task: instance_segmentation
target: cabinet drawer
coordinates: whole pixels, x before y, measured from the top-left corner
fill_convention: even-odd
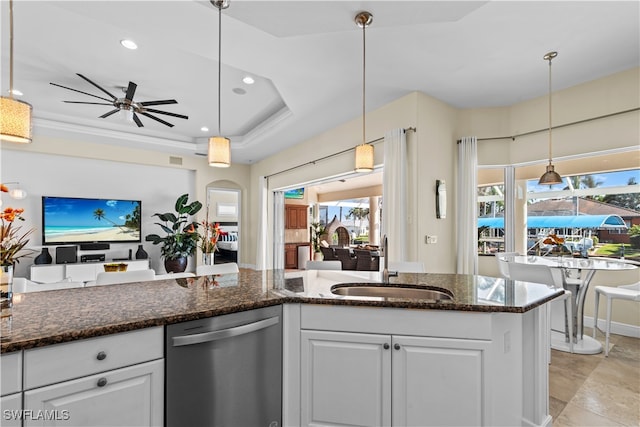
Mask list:
[[[16,393],[0,397],[1,422],[0,424],[4,427],[21,427],[22,424],[19,416],[22,409],[22,393]]]
[[[156,359],[163,358],[163,343],[164,339],[163,326],[150,328],[107,336],[87,339],[74,342],[53,345],[46,347],[26,350],[24,354],[24,389],[26,390],[71,379]]]
[[[2,354],[0,357],[0,391],[2,396],[9,394],[18,392],[22,390],[22,351]]]
[[[144,363],[31,390],[24,392],[24,409],[35,414],[47,411],[56,418],[25,419],[24,427],[39,426],[134,426],[138,427],[163,426],[163,418],[164,363],[162,359]]]

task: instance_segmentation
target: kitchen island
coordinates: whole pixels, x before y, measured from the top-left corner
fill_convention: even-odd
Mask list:
[[[407,425],[419,414],[408,406],[403,418],[390,418],[390,413],[399,413],[400,386],[405,388],[404,402],[412,402],[411,388],[431,383],[438,388],[416,390],[432,399],[441,394],[451,402],[431,419],[441,424],[451,412],[455,394],[470,401],[464,416],[486,425],[510,424],[549,425],[547,388],[548,336],[546,303],[562,294],[543,285],[485,277],[448,274],[404,274],[391,278],[391,285],[432,286],[448,290],[454,297],[447,301],[339,296],[331,294],[331,285],[347,282],[360,283],[381,281],[379,273],[306,271],[292,274],[281,271],[262,272],[242,269],[239,274],[200,277],[34,293],[16,295],[11,333],[2,344],[2,357],[63,343],[156,328],[171,324],[283,304],[284,336],[284,390],[283,421],[286,426],[317,423],[309,414],[345,414],[345,419],[324,420],[336,424],[369,425],[370,420],[356,415],[370,413],[364,402],[378,407],[380,425]],[[360,393],[357,407],[341,400],[341,409],[321,407],[324,392],[342,390],[351,383],[318,382],[320,378],[340,380],[335,368],[326,375],[322,371],[336,357],[348,366],[382,362],[379,372],[359,371],[363,379],[380,378],[380,389],[374,393]],[[426,379],[417,383],[390,384],[403,373],[418,379],[425,368]],[[455,379],[436,375],[437,371],[448,372],[457,372]],[[448,380],[465,380],[465,384],[456,386]],[[434,371],[430,368],[440,363],[447,364]],[[414,362],[399,365],[402,360]]]

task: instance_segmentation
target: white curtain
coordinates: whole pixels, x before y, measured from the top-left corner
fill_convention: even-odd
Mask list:
[[[258,180],[258,200],[259,204],[258,219],[258,230],[256,254],[256,270],[267,270],[267,248],[268,240],[267,236],[268,220],[267,216],[268,208],[268,190],[267,188],[268,182],[265,176],[260,176]]]
[[[385,134],[384,143],[383,195],[382,234],[388,237],[388,254],[384,254],[391,261],[406,261],[407,243],[406,233],[407,215],[407,151],[405,130],[400,128],[389,131]]]
[[[274,227],[273,268],[278,270],[283,269],[285,265],[284,256],[285,249],[284,240],[284,232],[285,226],[284,221],[285,209],[284,195],[284,191],[274,191],[274,218],[273,223]]]
[[[476,137],[464,137],[458,144],[458,171],[456,204],[457,218],[456,226],[457,230],[457,274],[477,274],[477,266],[477,142]]]

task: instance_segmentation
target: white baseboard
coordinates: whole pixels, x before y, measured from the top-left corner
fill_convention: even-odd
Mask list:
[[[640,326],[636,326],[612,321],[611,324],[611,333],[635,338],[640,338]],[[594,327],[594,318],[586,316],[584,318],[584,326],[590,327]],[[598,319],[598,325],[600,330],[604,330],[605,326],[605,319]]]

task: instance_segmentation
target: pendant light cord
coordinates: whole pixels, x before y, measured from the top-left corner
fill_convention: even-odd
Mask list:
[[[218,135],[221,136],[221,93],[221,33],[222,35],[221,26],[221,16],[222,6],[218,7],[219,15],[218,26],[219,30],[218,39]]]
[[[365,96],[366,92],[366,37],[365,33],[366,29],[366,24],[362,26],[363,36],[363,67],[362,90],[363,95],[362,98],[362,144],[364,145],[366,142],[366,127],[365,116],[366,118],[365,110],[366,100]]]
[[[549,164],[552,165],[552,57],[550,56],[548,60],[549,64],[549,92],[548,101],[549,121]]]
[[[10,67],[9,74],[10,72],[9,81],[9,85],[10,87],[9,92],[9,96],[12,100],[14,95],[13,90],[13,40],[14,36],[13,21],[13,0],[9,0],[9,5],[10,27]]]

